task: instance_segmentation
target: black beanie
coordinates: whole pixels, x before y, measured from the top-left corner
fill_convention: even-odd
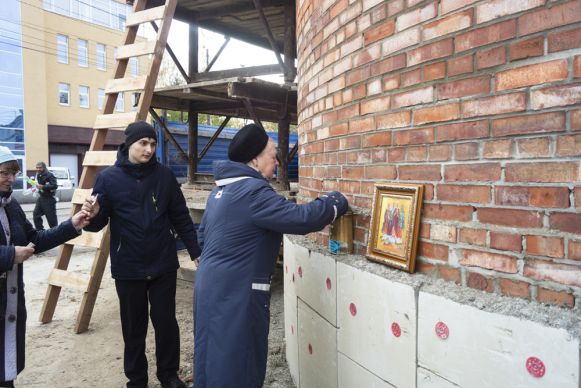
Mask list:
[[[157,139],[156,131],[151,125],[143,121],[138,121],[133,123],[129,124],[125,130],[125,137],[126,135],[125,143],[127,147],[143,138],[150,138]]]
[[[231,142],[228,149],[228,155],[229,159],[236,162],[247,163],[253,159],[261,153],[267,145],[269,138],[264,129],[255,124],[248,124],[241,129],[234,137]]]

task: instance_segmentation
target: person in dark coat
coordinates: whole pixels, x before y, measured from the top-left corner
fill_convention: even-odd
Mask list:
[[[119,148],[115,165],[104,170],[97,176],[92,196],[85,201],[83,208],[94,217],[85,230],[98,231],[110,223],[110,246],[111,270],[115,283],[119,300],[124,344],[124,369],[128,380],[127,387],[148,387],[148,367],[145,350],[148,321],[150,317],[154,327],[156,343],[157,375],[163,387],[179,388],[186,386],[178,377],[180,350],[179,329],[175,314],[176,275],[179,267],[174,232],[178,235],[184,243],[191,258],[195,260],[200,254],[195,229],[178,182],[170,169],[159,164],[155,158],[156,134],[152,126],[144,122],[137,122],[129,125],[125,130],[126,140]]]
[[[37,199],[35,207],[33,211],[33,219],[36,230],[44,230],[42,216],[45,215],[47,219],[50,228],[54,227],[58,224],[56,210],[56,201],[55,194],[58,186],[56,177],[48,170],[46,164],[43,162],[38,162],[36,165],[37,174],[36,179],[39,196]]]
[[[270,309],[270,283],[283,234],[306,234],[320,230],[347,211],[347,201],[341,193],[335,192],[324,195],[307,204],[297,205],[275,192],[268,182],[277,168],[276,148],[263,129],[253,123],[241,129],[232,140],[228,152],[229,160],[217,163],[215,174],[216,186],[209,196],[198,234],[202,253],[196,275],[194,295],[194,388],[253,388],[262,387],[266,371]]]
[[[39,253],[55,247],[73,238],[77,237],[82,229],[88,222],[88,214],[83,211],[77,213],[70,219],[55,227],[45,231],[36,231],[26,217],[20,205],[12,196],[12,188],[20,169],[17,160],[8,148],[0,146],[0,307],[0,365],[0,387],[13,387],[13,381],[25,366],[25,333],[27,313],[26,314],[23,274],[23,262],[29,258],[33,253]]]

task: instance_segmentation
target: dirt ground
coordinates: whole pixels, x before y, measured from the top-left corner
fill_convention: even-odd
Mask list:
[[[82,294],[74,290],[62,289],[52,323],[41,324],[38,319],[47,288],[47,278],[58,252],[54,249],[32,258],[25,263],[24,275],[28,313],[26,349],[26,367],[15,382],[17,387],[70,388],[85,387],[124,387],[126,381],[122,367],[123,345],[115,287],[107,267],[94,311],[89,330],[82,334],[74,334],[74,325]],[[271,320],[267,374],[264,387],[275,388],[292,387],[293,385],[285,358],[282,271],[278,270],[272,285]],[[176,300],[177,316],[181,333],[181,364],[180,377],[186,379],[192,374],[193,335],[192,308],[192,284],[179,280]],[[88,274],[94,255],[94,249],[75,248],[69,270]],[[151,323],[147,339],[147,355],[149,363],[149,387],[160,387],[155,375],[154,337]]]

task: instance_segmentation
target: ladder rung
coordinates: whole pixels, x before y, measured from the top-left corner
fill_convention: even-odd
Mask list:
[[[133,13],[127,16],[127,19],[125,25],[129,27],[149,22],[163,19],[166,7],[165,5]]]
[[[74,205],[82,205],[87,197],[89,197],[92,193],[93,188],[87,189],[78,189],[78,188],[74,190],[71,202]]]
[[[50,274],[48,280],[48,284],[55,286],[77,289],[81,291],[86,292],[88,288],[89,280],[89,276],[82,274],[70,272],[63,270],[57,269],[53,269]]]
[[[115,163],[116,159],[117,151],[87,151],[84,158],[83,162],[83,166],[111,166]]]
[[[116,57],[117,60],[125,59],[133,57],[143,56],[153,54],[155,50],[156,45],[156,41],[147,41],[118,47]]]
[[[121,92],[138,91],[142,91],[145,87],[148,78],[145,74],[144,76],[133,77],[127,78],[111,79],[107,82],[105,92],[107,94],[117,93]]]
[[[136,121],[137,116],[137,112],[133,111],[133,112],[118,113],[110,114],[104,114],[98,115],[95,121],[94,129],[115,128],[125,129],[128,125]]]
[[[103,234],[100,230],[100,232],[84,232],[79,236],[67,242],[67,244],[78,246],[91,247],[95,248],[99,248],[101,243]]]

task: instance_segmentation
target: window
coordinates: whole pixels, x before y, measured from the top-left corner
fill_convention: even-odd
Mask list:
[[[118,112],[124,112],[124,95],[123,93],[119,93],[116,101],[115,110]]]
[[[57,59],[59,63],[68,64],[68,38],[67,36],[58,34],[57,37]]]
[[[138,58],[134,57],[133,57],[129,59],[129,64],[130,68],[131,76],[136,77],[139,75],[139,65]]]
[[[88,67],[88,43],[86,40],[78,39],[77,42],[78,59],[78,63],[80,67]]]
[[[102,70],[106,70],[106,46],[103,44],[97,43],[96,46],[96,65],[97,69]]]
[[[101,110],[103,109],[104,102],[105,96],[105,90],[103,89],[98,89],[98,109]]]
[[[140,93],[132,93],[131,96],[131,110],[136,112],[139,101]]]
[[[59,104],[62,105],[69,105],[70,91],[70,85],[65,83],[59,83]]]
[[[70,1],[68,0],[55,0],[54,3],[55,12],[62,13],[60,14],[68,15],[70,12]]]
[[[83,108],[89,108],[89,87],[85,86],[79,86],[79,106]]]
[[[110,12],[110,6],[111,2],[107,0],[92,0],[92,23],[98,24],[109,27],[112,26],[110,18],[111,13]]]

